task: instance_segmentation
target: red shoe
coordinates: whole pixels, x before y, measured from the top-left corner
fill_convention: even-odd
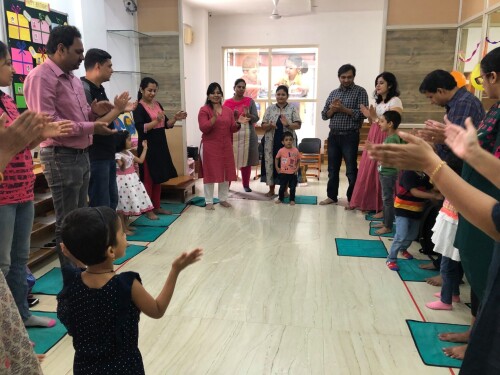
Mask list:
[[[402,256],[407,259],[410,260],[414,258],[407,250],[403,250],[401,253]]]
[[[390,270],[395,271],[399,271],[399,268],[396,262],[393,262],[389,261],[385,263]]]

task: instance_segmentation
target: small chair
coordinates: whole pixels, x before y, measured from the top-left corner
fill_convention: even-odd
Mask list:
[[[317,138],[304,138],[301,142],[298,147],[299,152],[301,152],[301,164],[309,166],[308,167],[307,171],[310,172],[312,168],[313,170],[317,170],[317,173],[307,173],[306,176],[310,176],[315,177],[319,180],[321,171],[321,140]]]

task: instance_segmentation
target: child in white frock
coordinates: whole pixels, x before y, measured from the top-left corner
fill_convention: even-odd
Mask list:
[[[144,186],[140,180],[138,175],[135,170],[134,163],[142,164],[145,159],[147,151],[147,141],[143,141],[143,151],[139,158],[128,151],[132,148],[131,135],[126,131],[118,137],[117,148],[118,152],[114,155],[117,163],[117,182],[119,199],[117,208],[116,210],[122,222],[126,234],[131,234],[132,230],[128,225],[128,216],[138,216],[153,210],[153,206]]]

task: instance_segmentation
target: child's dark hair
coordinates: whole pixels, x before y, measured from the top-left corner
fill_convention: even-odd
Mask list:
[[[121,131],[115,134],[115,138],[116,152],[120,152],[126,150],[126,142],[130,134],[127,130],[123,130],[125,131]]]
[[[393,126],[393,129],[397,129],[401,123],[401,116],[399,112],[391,110],[384,112],[384,114],[383,115],[387,122],[392,122]]]
[[[287,57],[287,60],[294,64],[298,69],[299,69],[300,73],[304,74],[308,72],[308,66],[307,62],[304,61],[301,56],[294,55]]]
[[[159,85],[157,81],[150,77],[146,77],[142,79],[140,83],[140,88],[143,90],[145,90],[149,84],[155,84],[158,88],[159,86]],[[142,94],[140,90],[138,92],[138,100],[141,100],[142,98]]]
[[[76,209],[67,214],[62,223],[61,234],[62,242],[73,256],[84,264],[89,266],[101,263],[106,260],[106,252],[109,246],[117,246],[118,217],[115,211],[108,207],[103,206],[101,207],[86,207]]]
[[[294,138],[293,133],[292,133],[289,131],[285,131],[282,136],[282,141],[284,141],[286,137],[291,137],[292,139]]]

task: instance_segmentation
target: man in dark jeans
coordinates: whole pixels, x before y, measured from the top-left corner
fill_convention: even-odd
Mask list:
[[[365,89],[354,84],[354,80],[356,73],[355,67],[349,64],[345,64],[338,69],[338,76],[340,83],[340,87],[332,91],[326,101],[322,114],[323,120],[330,120],[329,124],[330,130],[328,138],[328,171],[327,198],[319,203],[325,205],[338,203],[339,173],[343,157],[346,165],[346,174],[349,184],[347,191],[347,200],[350,201],[356,180],[358,171],[357,164],[357,155],[360,138],[359,131],[365,117],[361,114],[360,105],[368,106],[368,96]]]
[[[89,191],[89,205],[93,207],[106,206],[116,210],[118,202],[118,193],[116,179],[115,144],[115,136],[108,136],[94,135],[93,139],[93,143],[89,148],[90,170]],[[85,77],[81,77],[87,101],[90,105],[95,99],[97,102],[104,101],[109,101],[102,83],[109,81],[113,72],[111,59],[111,55],[106,51],[99,49],[89,49],[85,55],[84,65],[86,72]],[[112,121],[107,128],[114,129],[114,125]]]

